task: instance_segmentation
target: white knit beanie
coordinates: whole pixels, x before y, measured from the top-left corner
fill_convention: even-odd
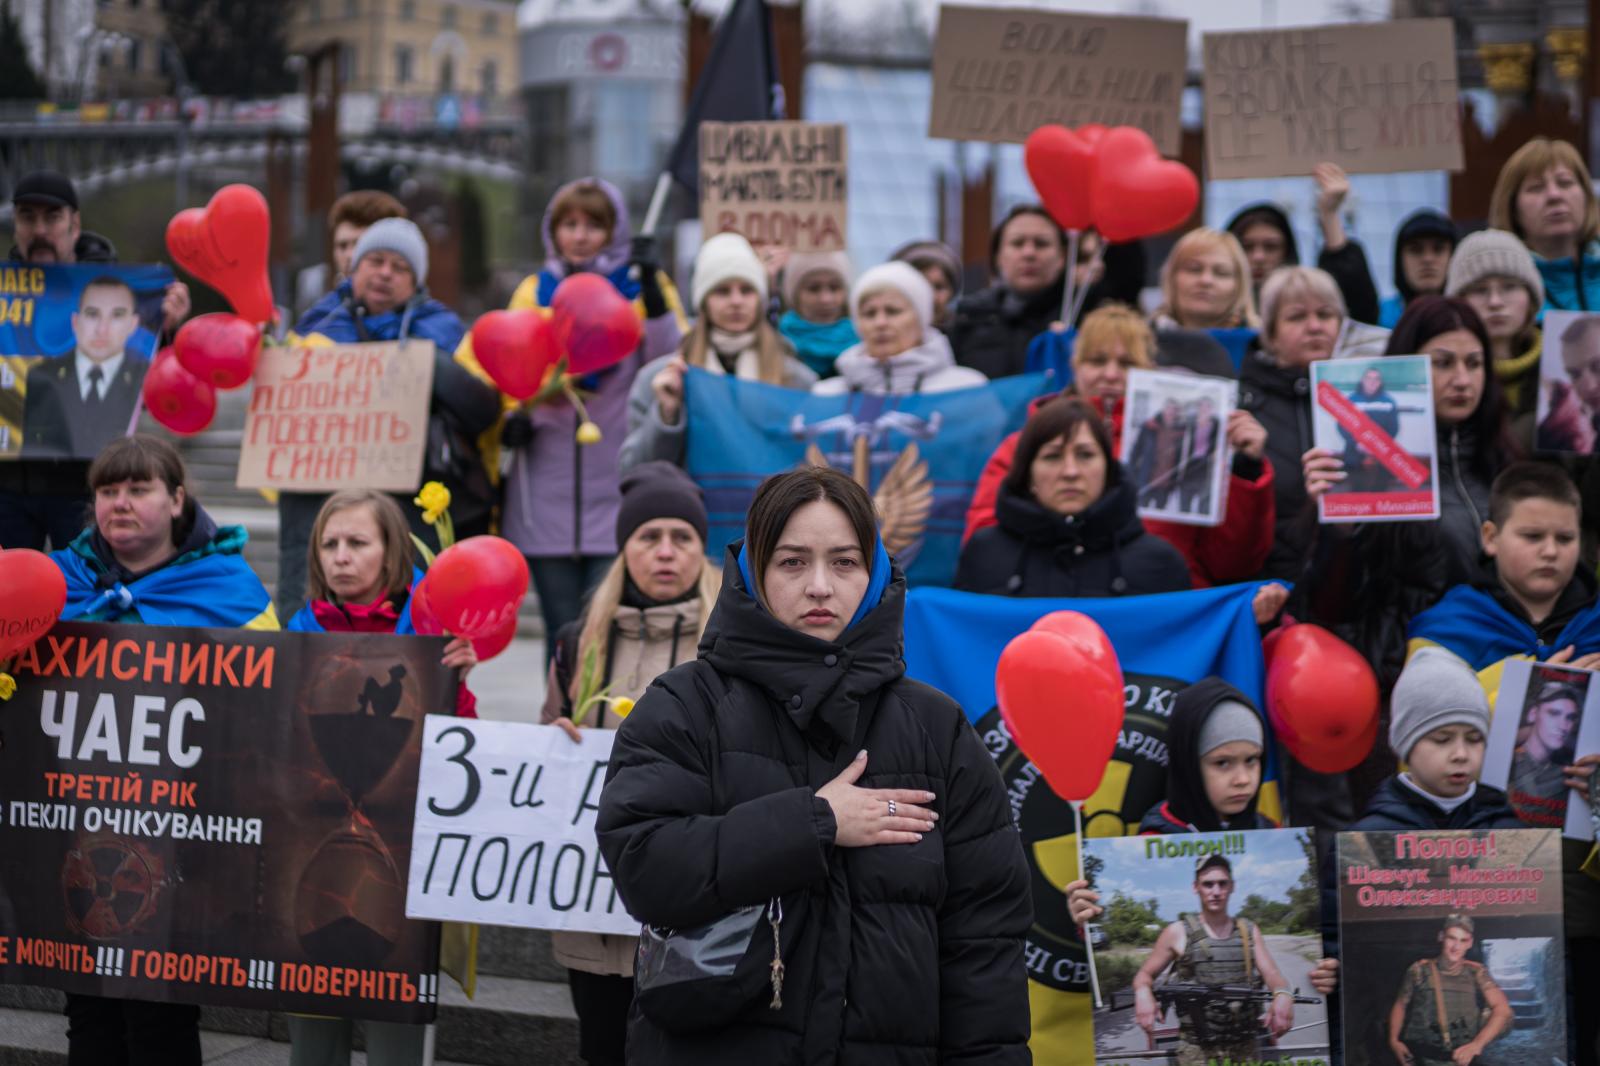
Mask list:
[[[733,279],[745,280],[759,292],[763,306],[767,301],[768,294],[766,270],[750,243],[742,235],[728,232],[716,234],[703,243],[695,259],[691,291],[693,307],[698,314],[702,310],[705,297],[721,283]]]
[[[850,298],[850,311],[852,319],[859,321],[864,297],[873,292],[890,289],[900,292],[909,302],[924,332],[932,325],[934,296],[931,286],[920,271],[903,261],[892,261],[870,268],[859,277],[852,288]]]
[[[1454,250],[1448,269],[1445,294],[1450,297],[1458,297],[1473,284],[1493,276],[1506,277],[1522,283],[1532,293],[1532,309],[1536,314],[1544,302],[1544,290],[1541,277],[1530,253],[1517,237],[1504,231],[1490,229],[1476,232],[1463,239]]]

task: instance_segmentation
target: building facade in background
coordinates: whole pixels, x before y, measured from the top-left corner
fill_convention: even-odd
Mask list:
[[[517,3],[513,0],[296,0],[288,26],[287,43],[290,53],[312,53],[333,40],[341,43],[341,79],[344,91],[412,95],[462,94],[492,99],[512,92],[515,84]]]

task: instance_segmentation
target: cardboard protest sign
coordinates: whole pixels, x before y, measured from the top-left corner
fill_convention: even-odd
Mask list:
[[[1104,1006],[1094,1011],[1095,1061],[1105,1064],[1139,1062],[1327,1063],[1330,1025],[1325,1000],[1311,988],[1310,975],[1322,953],[1316,855],[1309,829],[1234,832],[1089,839],[1084,866],[1106,912],[1089,930]]]
[[[843,124],[788,121],[730,123],[702,122],[699,129],[699,158],[700,218],[704,235],[736,231],[755,244],[781,245],[796,251],[840,251],[847,246],[848,160],[847,130]]]
[[[1231,453],[1226,440],[1226,423],[1236,403],[1237,383],[1228,380],[1156,371],[1134,370],[1128,374],[1125,427],[1121,441],[1119,458],[1136,488],[1139,515],[1184,524],[1207,526],[1220,525],[1225,513]]]
[[[161,301],[174,276],[166,266],[131,266],[103,263],[45,266],[11,262],[0,267],[0,459],[61,458],[93,459],[109,442],[130,432],[137,420],[144,377],[155,352],[162,322]]]
[[[641,924],[627,914],[598,848],[593,825],[615,734],[604,730],[586,730],[581,746],[556,727],[522,723],[440,719],[427,721],[415,814],[417,835],[412,853],[406,911],[408,916],[542,929],[637,935]]]
[[[5,707],[0,766],[0,982],[42,985],[85,994],[423,1022],[432,1019],[437,998],[438,927],[405,919],[404,904],[423,716],[454,707],[455,680],[439,663],[444,640],[435,638],[63,623],[18,657],[11,669],[19,687]]]
[[[1136,126],[1150,135],[1162,155],[1177,156],[1181,140],[1180,104],[1186,76],[1188,23],[1178,20],[1079,13],[1066,14],[1034,9],[941,5],[933,55],[929,136],[959,140],[1022,143],[1035,128],[1052,123],[1073,127],[1089,123]]]
[[[1600,434],[1600,314],[1551,310],[1544,318],[1544,342],[1540,363],[1540,386],[1537,397],[1536,420],[1536,450],[1588,455],[1594,454]]]
[[[276,488],[304,492],[330,492],[345,488],[365,488],[404,492],[415,490],[421,482],[435,351],[430,341],[411,341],[312,346],[266,346],[258,364],[242,443],[236,483],[238,488]]]
[[[1567,1059],[1560,835],[1554,830],[1507,830],[1339,833],[1336,865],[1345,1064],[1349,1066],[1389,1066],[1397,1061],[1450,1062],[1470,1046],[1470,1061],[1488,1063],[1558,1062]]]
[[[1325,522],[1426,520],[1439,517],[1436,441],[1430,359],[1424,356],[1383,356],[1319,361],[1311,364],[1314,444],[1343,460],[1345,477],[1319,500],[1319,520]]]
[[[1600,752],[1600,685],[1593,685],[1594,672],[1512,658],[1505,661],[1481,775],[1482,782],[1502,790],[1520,819],[1531,827],[1561,829],[1565,836],[1580,840],[1594,840],[1596,815],[1585,792],[1567,788],[1563,768],[1590,754]]]
[[[1439,18],[1203,35],[1203,100],[1207,177],[1214,179],[1307,175],[1317,162],[1330,161],[1353,173],[1463,168],[1454,27],[1450,19]]]

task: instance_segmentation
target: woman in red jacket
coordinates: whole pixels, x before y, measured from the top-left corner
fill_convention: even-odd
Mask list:
[[[1223,524],[1213,527],[1182,525],[1156,519],[1144,519],[1146,530],[1170,543],[1184,556],[1195,588],[1244,581],[1258,573],[1272,544],[1275,516],[1272,467],[1263,460],[1267,432],[1250,413],[1235,410],[1227,422],[1227,441],[1235,453]],[[1155,369],[1155,339],[1146,323],[1130,308],[1114,305],[1097,309],[1083,320],[1071,355],[1075,383],[1069,391],[1087,401],[1102,415],[1115,450],[1120,448],[1127,374],[1130,369]],[[1012,464],[1019,434],[1014,433],[1001,442],[986,464],[967,514],[964,541],[979,529],[995,524],[994,507],[1001,483]],[[1035,401],[1033,410],[1054,397],[1050,396]]]

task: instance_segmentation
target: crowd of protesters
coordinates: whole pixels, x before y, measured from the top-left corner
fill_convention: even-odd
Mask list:
[[[851,993],[825,1023],[796,1010],[730,1024],[721,1045],[674,1038],[647,1017],[623,1036],[633,995],[631,937],[561,937],[588,1063],[783,1060],[828,1042],[852,1062],[917,1056],[1003,1062],[1028,1038],[1017,1012],[1028,890],[996,777],[950,701],[899,677],[899,613],[906,581],[874,531],[870,500],[846,478],[811,471],[777,478],[757,494],[743,551],[708,558],[706,503],[684,469],[692,431],[684,385],[689,368],[806,393],[903,395],[975,388],[1024,371],[1038,337],[1070,344],[1070,375],[1032,403],[1025,425],[994,450],[970,505],[955,587],[1007,597],[1120,597],[1265,580],[1253,603],[1264,634],[1288,618],[1325,624],[1365,656],[1381,683],[1383,737],[1364,765],[1346,776],[1292,772],[1286,814],[1295,825],[1437,827],[1524,824],[1514,802],[1476,781],[1489,720],[1472,675],[1517,652],[1600,666],[1600,638],[1578,624],[1597,608],[1600,463],[1541,450],[1533,434],[1545,310],[1600,310],[1600,209],[1586,165],[1571,145],[1536,137],[1506,162],[1483,221],[1418,209],[1394,233],[1394,295],[1381,301],[1364,250],[1341,221],[1350,181],[1331,163],[1313,169],[1320,248],[1306,266],[1287,211],[1266,202],[1180,236],[1146,290],[1145,247],[1072,241],[1041,207],[1014,207],[992,232],[988,287],[971,288],[960,254],[935,240],[912,239],[883,264],[856,264],[843,252],[775,256],[728,232],[701,244],[682,298],[612,184],[585,177],[558,190],[541,220],[543,266],[517,286],[511,308],[547,308],[563,278],[597,272],[638,310],[644,338],[629,358],[581,379],[582,410],[559,391],[531,408],[501,393],[474,357],[467,323],[428,293],[428,243],[400,203],[377,191],[345,195],[327,220],[337,282],[292,324],[306,344],[422,338],[436,351],[423,479],[448,486],[457,536],[496,531],[526,555],[548,638],[544,718],[581,740],[579,727],[617,728],[614,717],[574,713],[578,666],[587,657],[630,699],[664,676],[659,713],[624,731],[601,819],[601,842],[631,910],[666,924],[707,920],[706,901],[776,895],[809,885],[819,918],[789,975],[796,1005]],[[276,605],[240,555],[245,533],[208,517],[170,444],[138,435],[112,443],[95,461],[28,459],[0,464],[0,545],[52,549],[69,582],[68,618],[125,622],[410,633],[408,594],[421,572],[411,536],[435,537],[405,493],[282,493]],[[1309,391],[1312,364],[1349,355],[1418,355],[1431,360],[1441,508],[1436,521],[1318,525],[1317,500],[1351,474],[1346,456],[1314,446]],[[1130,370],[1155,369],[1236,381],[1238,405],[1221,429],[1232,457],[1221,524],[1199,527],[1139,516],[1135,483],[1119,461]],[[1170,799],[1146,819],[1147,832],[1268,825],[1254,806],[1208,801],[1209,763],[1223,747],[1258,787],[1263,736],[1237,691],[1196,687],[1174,712]],[[157,1049],[153,1062],[199,1062],[196,1010],[74,995],[68,1005],[74,1062],[117,1061],[123,1041]],[[60,175],[39,172],[16,185],[12,259],[39,263],[114,262],[112,243],[82,228],[76,192]],[[1580,1005],[1600,994],[1600,889],[1571,853],[1566,888],[1572,994]],[[1478,610],[1531,638],[1530,648],[1454,647],[1439,614]],[[294,1062],[348,1061],[349,1025],[296,1018]],[[420,1062],[417,1031],[369,1028],[369,1062]],[[923,789],[951,780],[944,817],[965,830],[965,853],[922,841],[937,819]],[[773,713],[793,719],[812,756],[797,799]],[[1565,433],[1589,445],[1600,426],[1577,373]],[[1574,1061],[1595,1064],[1600,1014],[1574,1011]],[[710,729],[745,757],[688,767]],[[699,822],[692,815],[716,786],[746,813]],[[175,283],[162,305],[167,332],[189,315],[189,291]],[[874,854],[904,843],[931,864],[914,872]],[[1074,322],[1061,313],[1066,271],[1088,295]],[[864,849],[843,880],[828,858],[835,847]],[[894,764],[877,790],[855,783],[881,758]],[[443,660],[464,673],[476,660],[458,639]],[[1073,915],[1093,914],[1097,897],[1076,885]],[[871,935],[848,925],[852,907],[872,911]],[[943,893],[972,895],[959,912],[940,911]],[[1595,761],[1579,760],[1565,777],[1584,785]],[[867,808],[883,799],[896,817],[880,825]],[[857,947],[835,958],[828,927]],[[947,935],[972,945],[964,955],[939,949]],[[676,877],[704,899],[662,890]],[[223,591],[193,603],[197,581]],[[474,713],[464,684],[457,713]]]

